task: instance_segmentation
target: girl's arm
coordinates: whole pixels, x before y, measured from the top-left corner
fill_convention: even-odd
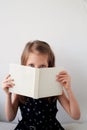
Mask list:
[[[15,117],[17,113],[18,107],[18,100],[17,95],[14,94],[13,97],[13,102],[12,99],[12,94],[8,94],[7,96],[6,94],[6,98],[5,109],[6,117],[8,121],[10,121],[14,120]]]
[[[63,94],[59,96],[58,97],[59,102],[60,102],[63,107],[67,112],[73,119],[79,119],[80,117],[80,109],[77,101],[71,89],[71,85],[70,84],[71,80],[69,74],[65,71],[63,71],[58,74],[60,75],[57,75],[57,81],[61,83],[60,84],[64,87],[66,92],[67,92],[67,96],[63,90]]]
[[[18,100],[17,95],[13,94],[13,95],[9,92],[9,88],[14,86],[13,80],[11,78],[9,74],[5,79],[2,84],[2,87],[6,94],[6,98],[5,107],[5,111],[7,120],[12,121],[15,117],[17,112],[18,106]]]

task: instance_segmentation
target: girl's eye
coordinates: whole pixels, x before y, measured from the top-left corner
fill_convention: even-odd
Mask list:
[[[40,68],[46,68],[46,65],[41,65]]]
[[[32,64],[27,65],[30,67],[34,67],[34,65]]]

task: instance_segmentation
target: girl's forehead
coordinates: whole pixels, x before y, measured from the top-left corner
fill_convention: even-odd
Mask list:
[[[44,58],[48,57],[48,54],[44,54],[37,51],[33,52],[31,52],[29,53],[29,57],[44,57],[42,58],[46,57]]]
[[[48,65],[48,55],[46,55],[38,53],[39,54],[35,53],[30,53],[28,57],[27,64],[33,63],[34,64],[38,64],[39,65],[44,64]]]

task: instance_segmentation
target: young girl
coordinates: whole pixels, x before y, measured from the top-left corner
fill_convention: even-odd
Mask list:
[[[12,95],[9,91],[10,86],[11,87],[14,87],[14,83],[13,80],[10,75],[7,76],[3,82],[3,86],[2,84],[3,89],[6,93],[6,103],[5,108],[6,116],[9,121],[12,121],[15,117],[17,113],[18,107],[20,108],[22,117],[22,120],[20,120],[15,130],[54,130],[52,129],[60,130],[64,130],[64,129],[56,118],[57,108],[57,100],[58,100],[68,114],[74,119],[79,119],[80,117],[80,110],[78,104],[74,95],[71,89],[71,85],[70,82],[71,82],[69,74],[65,71],[61,71],[57,76],[56,74],[55,79],[63,86],[66,91],[68,95],[68,98],[65,94],[63,90],[63,94],[59,96],[55,96],[37,99],[35,99],[28,97],[23,96],[15,94]],[[23,51],[21,58],[21,64],[27,66],[38,68],[50,67],[54,67],[55,65],[55,57],[53,52],[50,47],[46,42],[37,40],[36,41],[30,42],[27,43]]]

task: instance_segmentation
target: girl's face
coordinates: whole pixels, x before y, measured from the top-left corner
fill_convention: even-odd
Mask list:
[[[48,55],[42,54],[36,51],[37,52],[30,52],[29,55],[26,65],[31,67],[40,68],[44,68],[48,67]]]

